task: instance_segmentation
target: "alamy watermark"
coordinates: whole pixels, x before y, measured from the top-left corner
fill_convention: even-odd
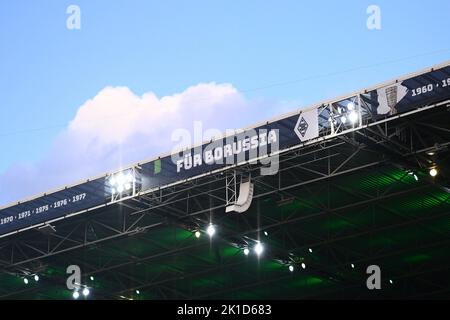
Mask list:
[[[380,30],[381,28],[381,10],[379,6],[375,5],[371,5],[367,7],[366,12],[369,15],[366,22],[366,25],[369,30]]]
[[[366,272],[366,273],[370,275],[367,279],[366,284],[367,288],[370,290],[378,289],[377,290],[381,289],[381,270],[379,266],[377,265],[371,265],[367,267]]]
[[[80,289],[81,285],[81,270],[79,266],[77,265],[69,265],[66,270],[66,273],[69,274],[69,275],[66,281],[66,287],[70,290],[76,290]]]
[[[66,12],[69,16],[67,17],[66,24],[67,29],[72,30],[77,30],[81,29],[81,10],[79,6],[77,5],[72,5],[74,4],[67,6]]]

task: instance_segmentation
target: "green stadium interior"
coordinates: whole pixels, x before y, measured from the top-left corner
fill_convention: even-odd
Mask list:
[[[448,105],[380,125],[380,130],[364,130],[347,134],[329,141],[290,152],[281,156],[279,173],[273,176],[258,176],[258,167],[249,165],[237,169],[239,175],[251,173],[256,188],[252,205],[246,213],[225,213],[224,188],[229,171],[177,186],[158,194],[131,200],[55,223],[55,231],[32,230],[0,240],[0,299],[72,299],[72,292],[66,288],[66,267],[75,264],[82,269],[82,283],[92,288],[89,299],[377,299],[450,298],[450,193],[449,150],[450,134]],[[366,286],[368,265],[377,265],[381,267],[382,290],[368,290]],[[211,239],[204,230],[211,220],[218,231]],[[264,251],[258,258],[252,249],[258,239],[264,246]],[[429,175],[430,164],[436,164],[439,174],[434,178]],[[32,274],[40,274],[38,283],[31,278]],[[247,256],[243,253],[246,246],[251,250]],[[199,239],[194,235],[197,230],[202,231]],[[24,276],[30,279],[28,285],[23,282]],[[405,144],[405,150],[399,148],[396,144]],[[415,143],[406,146],[408,139]]]

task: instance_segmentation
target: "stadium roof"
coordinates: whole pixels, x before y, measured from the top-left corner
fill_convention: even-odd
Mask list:
[[[70,299],[72,293],[65,287],[67,265],[79,265],[82,271],[82,283],[92,289],[91,297],[100,299],[220,299],[379,298],[441,298],[450,296],[450,171],[449,167],[450,115],[448,99],[396,116],[384,118],[371,125],[352,130],[281,153],[278,172],[274,175],[261,175],[261,164],[249,163],[201,176],[165,188],[123,199],[81,214],[4,238],[0,240],[0,299]],[[237,177],[250,177],[255,187],[252,205],[246,213],[226,213],[227,199],[226,184]],[[366,267],[374,264],[380,266],[382,274],[382,290],[369,291],[366,286]],[[217,228],[214,237],[207,236],[206,229],[211,222]],[[255,254],[254,247],[259,241],[265,248],[260,256]],[[431,178],[429,170],[437,167],[438,175]],[[37,283],[32,278],[36,273],[40,278]],[[23,277],[30,279],[28,285],[23,282]],[[247,256],[244,252],[245,248],[251,249]],[[202,231],[198,239],[195,231]]]

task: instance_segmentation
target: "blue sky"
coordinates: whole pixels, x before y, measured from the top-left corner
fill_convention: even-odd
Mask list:
[[[126,87],[138,96],[151,91],[158,97],[174,95],[200,83],[229,83],[247,100],[265,102],[252,109],[253,115],[242,117],[245,125],[285,110],[286,106],[293,108],[336,96],[450,59],[450,44],[448,40],[450,2],[433,0],[425,2],[407,1],[233,1],[192,1],[84,0],[62,1],[44,0],[32,1],[20,0],[12,1],[0,0],[0,7],[0,177],[12,176],[5,173],[17,164],[32,166],[53,152],[54,145],[85,102],[93,98],[106,87]],[[72,3],[81,8],[81,30],[66,29],[66,9]],[[368,30],[366,8],[374,3],[381,8],[382,30]],[[0,198],[0,203],[14,198],[17,194]],[[148,156],[153,156],[156,149],[148,151]]]

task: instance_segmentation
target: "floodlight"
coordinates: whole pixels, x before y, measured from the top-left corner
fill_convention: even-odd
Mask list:
[[[348,117],[351,123],[355,123],[358,119],[358,114],[354,111],[353,111],[349,113]]]
[[[136,181],[135,170],[133,169],[127,169],[127,170],[120,172],[112,174],[108,180],[109,185],[111,189],[111,193],[116,200],[117,196],[122,196],[122,193],[126,192],[129,193],[132,189],[134,193],[135,187],[140,188],[134,184],[138,181]]]
[[[434,177],[437,176],[438,172],[436,168],[431,168],[429,172],[430,176]]]
[[[215,234],[216,230],[214,226],[211,224],[210,224],[207,229],[207,234],[211,237]]]
[[[259,242],[255,245],[254,251],[255,249],[255,253],[259,256],[261,255],[264,250],[264,249],[263,245]]]
[[[82,294],[86,297],[90,294],[90,290],[88,288],[84,288],[82,292]]]
[[[119,186],[124,184],[126,181],[126,179],[122,172],[118,173],[120,174],[117,174],[116,182]]]
[[[133,176],[131,172],[128,172],[126,175],[126,181],[130,183],[133,182]]]

